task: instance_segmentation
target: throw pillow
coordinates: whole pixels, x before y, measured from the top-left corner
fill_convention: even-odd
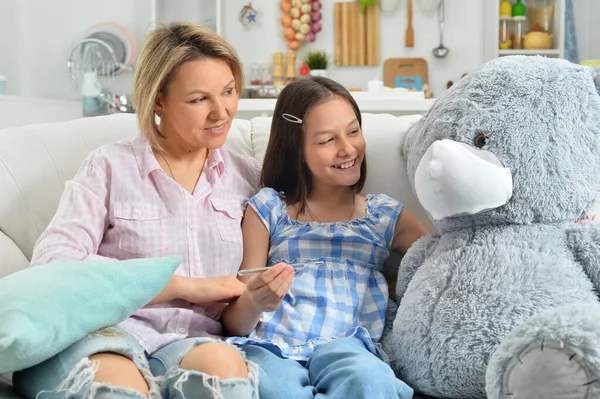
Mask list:
[[[25,269],[0,279],[0,374],[30,367],[48,359],[90,333],[103,327],[117,324],[145,305],[162,290],[180,263],[181,257],[135,259],[123,261],[91,260],[76,262],[57,262]]]

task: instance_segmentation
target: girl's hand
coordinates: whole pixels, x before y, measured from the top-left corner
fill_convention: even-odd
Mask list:
[[[258,312],[268,312],[276,310],[280,305],[282,300],[288,291],[293,281],[294,269],[290,266],[284,263],[279,263],[268,270],[252,277],[247,282],[246,289],[243,294],[256,310]]]
[[[223,276],[214,278],[191,278],[183,277],[181,298],[191,303],[201,305],[206,305],[214,303],[227,303],[232,302],[238,298],[246,289],[246,285],[240,281],[234,276]]]

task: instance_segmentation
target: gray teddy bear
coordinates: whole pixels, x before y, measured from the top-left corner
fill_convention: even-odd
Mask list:
[[[539,57],[514,56],[496,59],[471,72],[448,90],[407,134],[402,147],[411,186],[440,233],[424,237],[415,243],[400,263],[397,286],[398,310],[384,345],[397,374],[418,392],[440,398],[528,398],[600,398],[600,225],[589,219],[600,194],[600,103],[598,71],[562,60]]]

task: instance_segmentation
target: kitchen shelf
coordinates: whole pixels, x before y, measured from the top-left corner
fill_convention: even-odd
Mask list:
[[[562,50],[560,49],[536,50],[518,49],[511,49],[507,50],[498,50],[498,56],[517,55],[535,55],[556,56],[561,56]]]
[[[379,98],[358,98],[356,100],[361,112],[378,113],[413,114],[421,114],[426,112],[434,103],[436,99],[401,99]],[[275,107],[277,99],[240,99],[238,105],[238,112],[247,112],[258,113],[265,116],[271,115]]]
[[[484,59],[487,61],[501,56],[518,55],[540,55],[549,57],[564,58],[565,18],[566,0],[551,0],[554,7],[552,19],[553,49],[544,50],[544,49],[533,50],[521,49],[511,49],[503,50],[499,48],[500,24],[499,7],[501,0],[484,0]],[[534,3],[530,0],[522,0],[526,8]],[[514,4],[515,0],[510,0],[511,4]],[[510,17],[504,17],[505,19],[513,19]]]

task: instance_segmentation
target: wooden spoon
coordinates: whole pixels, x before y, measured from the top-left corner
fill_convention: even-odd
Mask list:
[[[412,22],[412,12],[413,14],[412,0],[407,0],[408,10],[408,25],[406,30],[405,39],[405,47],[414,47],[414,32]]]

